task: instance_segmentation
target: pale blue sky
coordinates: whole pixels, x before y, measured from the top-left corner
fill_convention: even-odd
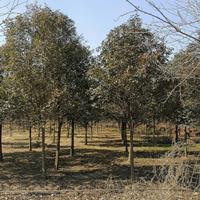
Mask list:
[[[111,29],[120,24],[124,21],[127,20],[128,16],[122,17],[118,20],[119,16],[129,11],[131,11],[134,9],[124,0],[37,0],[38,3],[43,5],[45,3],[51,8],[60,10],[61,11],[75,21],[75,24],[77,28],[77,32],[83,36],[89,46],[93,49],[99,46]],[[146,16],[145,21],[149,19]],[[141,0],[139,4],[143,4]]]
[[[120,16],[126,13],[134,10],[132,6],[131,6],[124,0],[36,0],[28,0],[29,3],[33,3],[37,2],[40,6],[41,5],[47,4],[50,8],[54,10],[58,10],[67,15],[74,21],[77,29],[78,34],[83,36],[84,39],[91,48],[94,49],[101,45],[101,43],[105,38],[111,29],[127,20],[131,16],[128,15],[121,17]],[[155,12],[149,7],[148,7],[144,0],[131,0],[142,8],[150,12]],[[148,24],[152,29],[151,23],[153,19],[148,16],[139,14],[142,17],[144,24]],[[164,4],[165,6],[169,3],[173,3],[178,0],[155,0],[153,1],[159,3],[159,5]],[[23,5],[17,9],[17,12],[22,12],[25,10],[25,6]],[[7,2],[10,0],[1,0],[1,2]]]

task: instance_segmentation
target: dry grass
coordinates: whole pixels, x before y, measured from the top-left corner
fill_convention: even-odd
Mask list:
[[[5,127],[6,132],[4,132],[3,143],[5,159],[0,168],[0,190],[8,193],[6,194],[0,193],[0,199],[91,199],[112,199],[151,199],[196,199],[199,194],[195,185],[187,184],[192,177],[192,183],[194,183],[194,177],[197,177],[198,153],[199,148],[198,144],[193,144],[189,149],[191,154],[186,158],[183,154],[182,147],[174,149],[169,145],[163,144],[153,145],[143,137],[141,135],[135,136],[135,181],[133,186],[128,182],[130,170],[127,156],[124,151],[125,149],[121,143],[117,127],[105,127],[94,129],[93,140],[88,139],[88,145],[84,145],[84,131],[81,129],[76,129],[75,147],[76,153],[74,157],[69,157],[70,138],[67,138],[67,131],[65,127],[63,130],[61,145],[62,145],[60,169],[57,172],[53,167],[55,152],[55,145],[52,145],[52,136],[47,133],[46,141],[47,145],[47,153],[48,179],[44,182],[41,176],[41,148],[33,148],[33,152],[28,152],[28,131],[23,132],[15,127],[12,131],[12,135],[10,135],[9,129]],[[33,134],[33,143],[37,143],[37,129]],[[11,191],[16,192],[14,195],[8,195]],[[185,173],[190,179],[182,178],[182,176],[186,177]],[[30,193],[30,191],[39,191],[36,193]],[[24,190],[24,194],[20,193]],[[185,187],[187,191],[183,190]]]

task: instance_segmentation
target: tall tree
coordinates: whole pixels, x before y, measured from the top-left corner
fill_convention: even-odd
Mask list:
[[[102,44],[100,57],[101,61],[101,67],[97,70],[101,71],[100,83],[98,91],[103,92],[104,97],[108,99],[108,101],[115,105],[123,116],[127,116],[130,129],[130,153],[131,175],[131,179],[133,179],[133,136],[136,126],[144,121],[145,115],[148,111],[149,107],[149,99],[152,95],[153,79],[157,77],[161,72],[162,65],[166,63],[166,56],[168,52],[163,42],[158,40],[148,29],[142,27],[141,19],[136,15],[124,24],[112,30]]]
[[[57,11],[53,11],[47,7],[42,8],[37,6],[30,6],[26,13],[8,21],[6,24],[6,46],[5,50],[7,58],[6,70],[12,74],[8,77],[11,87],[11,93],[14,91],[13,99],[16,99],[22,103],[15,104],[13,100],[13,107],[16,107],[15,112],[22,105],[23,109],[20,108],[22,115],[25,119],[30,121],[30,124],[35,123],[42,127],[47,119],[53,119],[57,121],[58,125],[58,132],[55,163],[55,168],[58,169],[59,163],[60,141],[62,127],[65,118],[75,122],[80,114],[80,109],[84,97],[89,87],[87,79],[87,72],[90,60],[90,51],[82,43],[80,38],[77,34],[75,29],[74,22],[68,17]],[[74,145],[72,136],[72,149]]]

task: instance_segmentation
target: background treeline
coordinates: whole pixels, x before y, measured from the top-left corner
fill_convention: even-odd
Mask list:
[[[200,80],[198,67],[199,57],[189,53],[193,51],[198,51],[198,44],[192,43],[184,50],[172,58],[170,49],[168,49],[165,41],[143,26],[139,16],[132,17],[125,23],[111,30],[101,45],[99,55],[94,57],[89,48],[82,42],[82,38],[77,34],[74,22],[67,16],[57,11],[52,11],[49,7],[29,6],[26,12],[6,21],[4,25],[5,42],[0,48],[0,133],[0,160],[3,160],[2,147],[2,124],[8,121],[17,122],[25,122],[29,129],[29,147],[31,152],[31,137],[32,127],[36,127],[41,134],[42,158],[42,172],[46,178],[45,153],[45,125],[50,122],[56,122],[58,128],[56,145],[55,168],[59,169],[60,139],[62,127],[66,123],[70,126],[71,136],[71,156],[74,156],[74,128],[76,124],[85,128],[85,144],[87,144],[87,137],[88,127],[94,123],[103,120],[115,120],[120,125],[122,141],[128,153],[128,139],[127,130],[130,130],[130,163],[133,168],[133,137],[137,126],[150,124],[155,128],[157,123],[171,123],[175,128],[176,137],[174,142],[178,142],[179,125],[185,125],[185,141],[189,132],[188,127],[191,123],[199,123],[200,116],[199,95]]]

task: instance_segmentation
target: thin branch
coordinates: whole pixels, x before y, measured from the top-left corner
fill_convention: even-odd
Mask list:
[[[152,7],[158,11],[163,18],[162,18],[157,15],[151,13],[140,8],[133,3],[129,0],[124,0],[127,2],[138,11],[144,14],[152,17],[157,19],[162,22],[169,25],[174,29],[175,29],[175,31],[196,41],[199,43],[200,43],[200,39],[197,38],[183,31],[178,27],[164,14],[156,5],[151,2],[147,1]]]
[[[190,72],[183,80],[179,82],[180,83],[176,85],[171,91],[168,96],[163,103],[164,105],[172,95],[174,91],[184,83],[195,71],[200,65],[199,63],[197,66],[193,68]]]

